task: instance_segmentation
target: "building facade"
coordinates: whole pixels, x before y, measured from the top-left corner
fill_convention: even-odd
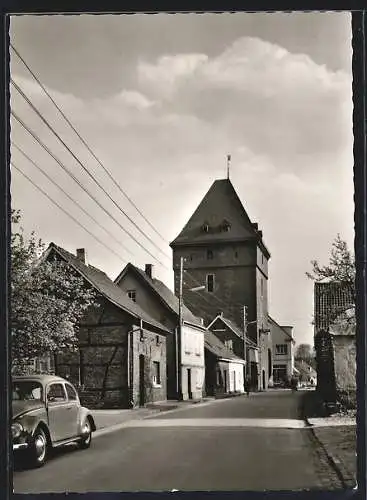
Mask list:
[[[239,393],[244,393],[244,373],[245,361],[234,354],[232,350],[228,349],[209,329],[205,335],[205,394],[208,396],[216,396],[224,394]]]
[[[85,252],[79,252],[79,258],[52,243],[46,252],[45,258],[56,257],[66,262],[70,267],[71,272],[79,274],[88,286],[93,287],[98,293],[96,306],[89,309],[80,324],[78,331],[78,345],[74,350],[62,349],[54,358],[54,370],[56,374],[68,379],[78,387],[83,403],[93,408],[104,407],[128,408],[132,406],[143,406],[148,402],[166,401],[166,336],[170,334],[169,330],[151,317],[136,304],[132,303],[113,281],[103,272],[87,264],[84,259]]]
[[[270,254],[263,241],[262,234],[257,224],[251,222],[230,180],[225,179],[215,181],[181,232],[170,245],[173,251],[173,268],[175,276],[175,290],[178,294],[179,286],[181,256],[184,260],[183,299],[196,316],[203,317],[206,325],[220,312],[242,328],[244,321],[244,306],[247,313],[247,335],[259,348],[259,358],[256,376],[256,384],[259,389],[267,389],[269,380],[268,365],[268,349],[270,349],[268,318],[268,262]],[[198,286],[205,286],[205,290],[196,293],[191,290]]]
[[[179,300],[170,289],[159,280],[154,277],[152,265],[147,264],[144,271],[129,263],[114,281],[126,295],[143,309],[152,317],[159,321],[172,332],[167,338],[167,395],[169,399],[181,398],[185,400],[190,399],[201,399],[203,395],[205,372],[204,343],[204,334],[206,330],[199,318],[195,317],[191,311],[183,304],[182,311],[182,325],[180,342],[178,342],[179,308]]]
[[[274,385],[288,382],[292,377],[294,370],[295,341],[293,337],[293,326],[280,326],[273,318],[269,316],[269,324],[271,332],[273,359],[273,379],[272,381]]]
[[[244,331],[239,328],[235,323],[227,318],[223,314],[219,314],[208,326],[208,329],[221,341],[229,352],[242,360],[244,374],[243,381],[248,377],[253,388],[257,388],[257,378],[259,359],[259,348],[254,342],[244,335]],[[246,352],[244,352],[245,345],[246,343]]]

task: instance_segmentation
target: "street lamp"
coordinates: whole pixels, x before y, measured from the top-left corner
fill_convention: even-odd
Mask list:
[[[193,292],[203,290],[207,288],[205,287],[207,286],[204,285],[200,286],[188,289],[188,291],[192,291]]]

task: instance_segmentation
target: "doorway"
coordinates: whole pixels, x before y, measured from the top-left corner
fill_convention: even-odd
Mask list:
[[[266,387],[266,381],[265,370],[262,370],[262,387],[264,391]]]
[[[192,390],[191,373],[191,368],[188,368],[187,371],[187,380],[188,394],[188,398],[191,399],[192,399]]]
[[[228,374],[227,370],[224,370],[224,391],[226,394],[228,385],[227,376],[227,372]]]
[[[272,354],[270,349],[268,349],[268,377],[270,380],[272,373]]]
[[[139,355],[139,406],[144,406],[145,404],[145,397],[146,399],[145,390],[145,356],[143,355]]]

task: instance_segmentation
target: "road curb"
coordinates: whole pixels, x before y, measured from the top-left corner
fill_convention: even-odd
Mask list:
[[[355,489],[357,481],[353,474],[349,472],[341,461],[331,453],[317,434],[317,426],[315,426],[309,422],[308,418],[304,416],[304,420],[308,428],[311,432],[314,439],[318,444],[323,451],[329,463],[337,475],[344,489]],[[351,486],[352,481],[355,485]]]

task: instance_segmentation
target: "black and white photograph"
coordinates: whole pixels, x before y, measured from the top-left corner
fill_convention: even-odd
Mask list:
[[[10,21],[10,131],[11,213],[10,334],[12,399],[11,438],[14,493],[338,490],[356,488],[356,274],[354,238],[352,16],[351,12],[303,12],[165,13],[12,15]]]

